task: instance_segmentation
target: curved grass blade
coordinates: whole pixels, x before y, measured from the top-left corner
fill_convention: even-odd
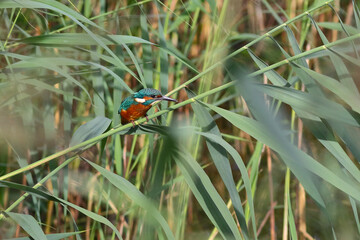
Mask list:
[[[168,43],[164,46],[159,46],[162,50],[175,58],[180,62],[182,63],[191,69],[193,72],[198,73],[200,73],[199,72],[194,65],[186,56],[173,46],[170,44]]]
[[[224,238],[225,239],[241,239],[241,236],[231,215],[225,204],[216,190],[212,184],[209,178],[199,164],[194,160],[190,154],[178,148],[174,153],[174,158],[183,175],[185,179],[202,208]]]
[[[285,139],[287,138],[282,139],[285,135],[281,136],[280,133],[276,133],[259,122],[224,109],[209,104],[205,104],[211,109],[221,115],[235,126],[251,135],[271,148],[280,154],[285,162],[308,191],[320,205],[324,206],[320,193],[314,187],[314,180],[309,174],[314,174],[318,176],[342,191],[360,201],[360,191],[353,186],[355,186],[353,181],[344,175],[340,177],[335,174],[308,155],[294,146]]]
[[[327,123],[333,128],[355,156],[358,161],[360,161],[360,152],[358,146],[358,137],[360,133],[359,126],[358,128],[356,123],[355,126],[350,126],[329,118],[325,118]],[[291,64],[294,66],[294,70],[304,83],[309,92],[309,96],[320,97],[325,99],[324,93],[317,87],[317,84],[314,84],[314,80],[305,73],[302,69],[297,67],[296,62]],[[295,53],[299,56],[305,55],[304,53],[300,53],[300,51],[295,38],[291,30],[287,27],[285,27],[290,42],[293,47]],[[326,46],[328,49],[336,43],[352,41],[359,37],[359,32],[358,34],[326,44],[322,47]],[[345,75],[342,79],[343,83],[349,86],[353,85],[352,79],[350,75]],[[359,113],[348,111],[350,112],[345,115],[349,117],[349,113],[351,114],[350,121],[354,119],[359,123]],[[342,61],[341,61],[340,65],[341,69],[336,71],[345,73],[347,70]],[[308,68],[308,65],[302,61],[298,63],[303,67]],[[278,43],[274,40],[285,55],[286,56],[287,54]],[[359,94],[355,86],[354,93]],[[345,110],[340,104],[341,111],[343,112]],[[306,110],[301,112],[301,114],[306,113]],[[340,105],[335,103],[329,102],[338,106]],[[334,109],[328,108],[329,112]],[[319,32],[321,36],[321,31],[319,31]],[[307,52],[314,51],[311,50]],[[324,41],[328,40],[323,39]]]
[[[334,68],[340,80],[340,82],[349,90],[354,92],[352,93],[358,96],[360,96],[355,83],[350,74],[346,66],[341,59],[336,55],[332,53],[330,54],[329,55],[331,60],[335,68]],[[328,44],[329,42],[324,34],[318,26],[315,20],[310,16],[308,16],[316,28],[318,32],[323,43],[324,44]],[[356,53],[356,50],[353,41],[350,41],[353,43],[354,50]],[[341,24],[341,19],[340,22]]]
[[[301,80],[306,86],[309,92],[315,95],[317,95],[322,96],[323,94],[320,88],[315,83],[313,79],[308,77],[307,76],[301,69],[294,67],[293,68],[294,71]],[[304,54],[304,52],[302,52],[293,32],[288,26],[285,26],[284,28],[286,32],[291,46],[294,52],[296,57],[300,56]],[[306,68],[309,68],[304,56],[299,58],[297,58],[294,62],[295,63]],[[272,39],[276,44],[287,59],[291,57],[273,37]],[[293,65],[293,62],[291,62],[290,61],[291,65]]]
[[[334,121],[330,119],[326,119],[326,120],[330,125],[332,128],[339,136],[344,142],[354,155],[358,162],[359,160],[360,162],[360,153],[358,145],[360,133],[360,129],[357,127],[351,126]],[[336,52],[331,49],[328,49],[335,54],[340,56],[347,60],[356,65],[359,65],[359,60],[348,56],[337,51],[338,52]],[[354,118],[358,119],[359,117],[358,118],[359,113],[353,113],[349,111],[353,116]],[[355,110],[359,108],[356,104],[357,103],[354,103],[350,106],[354,106]],[[352,91],[356,95],[358,95],[357,90]]]
[[[74,204],[58,197],[49,194],[41,190],[19,184],[9,182],[5,181],[0,181],[0,185],[15,189],[21,190],[31,194],[35,194],[36,196],[40,196],[45,198],[45,199],[62,203],[65,206],[69,206],[77,210],[83,214],[97,221],[106,225],[112,229],[120,240],[122,238],[120,233],[116,228],[109,220],[102,216]]]
[[[21,226],[27,234],[28,233],[33,239],[43,240],[47,240],[46,236],[33,216],[29,215],[22,214],[11,212],[7,212],[6,214]]]
[[[49,195],[49,194],[37,189],[35,189],[31,187],[15,183],[7,181],[4,181],[0,180],[0,187],[6,187],[23,191],[28,192],[38,197],[51,201],[58,201],[53,196]]]
[[[77,60],[69,58],[61,57],[31,57],[12,53],[4,52],[0,52],[2,54],[8,56],[12,56],[18,58],[22,60],[15,63],[10,66],[14,69],[19,68],[34,68],[39,67],[39,65],[43,66],[43,63],[49,62],[53,65],[77,66],[81,66],[86,65],[98,67],[100,69],[105,71],[111,75],[116,80],[120,83],[122,87],[126,89],[128,92],[133,93],[133,92],[120,76],[116,74],[111,70],[103,65],[94,62]],[[113,64],[115,64],[112,58],[107,56],[96,53],[97,52],[90,51],[90,53],[98,57],[102,57],[104,60],[108,61]],[[124,65],[123,69],[131,71]]]
[[[171,154],[175,160],[192,192],[206,214],[225,239],[242,239],[236,225],[228,209],[203,169],[192,157],[188,152],[183,149],[187,149],[179,143],[174,141],[176,140],[170,135],[175,131],[168,127],[156,125],[150,125],[149,124],[140,126],[142,130],[155,133],[159,133],[165,137],[164,143],[165,143],[164,149],[169,149],[169,154]]]
[[[33,79],[25,75],[20,74],[18,73],[14,73],[13,76],[17,81],[19,83],[22,83],[36,88],[40,91],[46,90],[51,92],[65,96],[78,101],[83,101],[83,100],[75,96],[74,97],[72,93],[65,91],[64,91],[58,88],[56,88],[51,84],[49,84],[43,81],[41,81],[37,79]],[[3,82],[7,84],[8,85],[4,85],[3,90],[8,87],[13,87],[13,86],[18,83],[12,81],[6,81],[8,82]]]
[[[16,8],[14,7],[35,9],[40,8],[49,9],[59,13],[67,16],[71,19],[85,31],[89,36],[93,38],[95,42],[99,45],[114,58],[117,66],[122,67],[126,67],[122,61],[114,54],[100,38],[86,27],[81,21],[91,25],[100,29],[102,29],[97,25],[83,16],[59,2],[54,1],[40,0],[34,1],[28,0],[24,0],[20,2],[14,1],[5,0],[0,2],[0,8]],[[135,73],[128,69],[129,73],[136,79],[142,84],[142,80],[139,79]],[[127,46],[122,43],[123,47],[127,48]]]
[[[84,232],[85,231],[80,231],[78,232],[62,233],[48,234],[46,235],[46,239],[49,240],[57,240],[66,239],[74,235]],[[32,240],[31,238],[27,237],[20,237],[22,238],[17,238],[5,239],[8,240]]]
[[[82,158],[84,160],[101,173],[103,177],[104,177],[116,187],[127,195],[137,204],[148,212],[160,225],[164,231],[168,239],[175,239],[167,223],[163,217],[160,213],[154,206],[150,200],[146,198],[146,196],[141,193],[137,188],[124,178],[109,171],[103,168],[98,165],[87,160]]]
[[[219,145],[219,141],[224,141],[221,136],[221,134],[215,122],[207,110],[203,107],[197,102],[191,104],[195,114],[197,120],[200,126],[204,132],[218,137],[217,141],[213,141],[212,138],[207,135],[206,143],[211,156],[220,175],[230,195],[235,211],[237,217],[239,221],[243,234],[246,239],[249,237],[248,234],[247,224],[245,218],[244,211],[241,204],[241,200],[235,185],[231,168],[227,155],[223,145]],[[251,195],[251,189],[246,170],[240,172],[247,174],[242,176],[247,179],[248,186],[247,191],[248,196]],[[193,92],[186,88],[189,98],[196,96]],[[256,236],[255,219],[253,218],[253,222],[254,232],[254,236]]]
[[[283,77],[274,70],[271,70],[264,73],[274,85],[281,86],[285,86],[287,82]],[[248,52],[251,57],[257,65],[261,69],[268,67],[269,65],[267,64],[254,54],[251,50],[252,49],[247,49]]]
[[[243,180],[247,195],[247,199],[249,206],[254,234],[254,239],[257,239],[256,228],[256,223],[254,203],[253,201],[252,192],[250,181],[248,174],[247,169],[240,155],[232,146],[219,136],[212,133],[202,132],[196,132],[196,133],[205,137],[211,141],[211,142],[216,143],[219,145],[229,153],[235,162],[239,169]],[[234,201],[233,204],[234,206]]]
[[[36,58],[7,52],[0,52],[0,54],[12,57],[23,60],[32,61],[33,66],[44,68],[54,71],[65,77],[67,79],[73,83],[77,85],[86,93],[90,100],[91,98],[91,97],[89,93],[85,87],[68,73],[56,65],[48,62],[47,61],[40,58]]]
[[[4,0],[0,1],[0,8],[25,8],[36,9],[36,8],[40,9],[44,8],[46,9],[50,9],[56,12],[60,12],[61,13],[77,20],[77,21],[81,21],[93,26],[101,29],[100,27],[91,21],[87,18],[63,4],[59,2],[54,1],[42,0],[25,0],[19,1],[7,0]]]
[[[309,114],[295,107],[294,109],[298,116],[302,118],[302,120],[307,128],[309,128],[314,135],[328,150],[349,172],[356,180],[360,182],[360,173],[354,165],[352,161],[344,151],[340,145],[340,144],[336,142],[333,134],[318,117],[309,118]],[[359,102],[354,100],[357,98],[352,94],[347,94],[345,89],[340,86],[340,83],[333,79],[322,79],[327,77],[305,67],[296,64],[295,66],[299,67],[308,74],[316,81],[323,85],[338,95],[349,101]],[[284,80],[275,70],[271,70],[264,73],[274,85],[278,85],[279,86],[284,85]],[[261,70],[267,66],[264,62],[255,55],[250,51],[249,53]],[[348,58],[349,56],[341,53],[341,56],[353,63],[360,66],[360,62],[354,58]],[[355,104],[350,104],[355,108],[354,110],[358,109],[358,106]],[[345,135],[349,137],[349,133]],[[356,150],[356,147],[352,148]]]
[[[358,212],[356,204],[357,204],[353,198],[349,197],[350,202],[353,212],[355,220],[357,227],[359,235],[360,233],[360,224]]]
[[[268,85],[262,85],[258,84],[255,88],[262,92],[287,104],[291,105],[294,109],[299,109],[312,115],[322,118],[348,124],[349,125],[357,127],[360,127],[359,120],[360,122],[359,114],[350,110],[346,110],[343,106],[337,103],[331,101],[325,98],[320,96],[316,96],[312,94],[292,89]]]
[[[324,145],[326,148],[339,162],[356,180],[356,181],[360,182],[360,172],[356,166],[338,142],[336,142],[336,138],[332,132],[324,123],[319,120],[321,119],[314,120],[308,119],[300,116],[306,127],[310,129],[310,130],[322,145]]]
[[[83,66],[86,64],[82,61],[76,60],[77,59],[62,57],[47,57],[33,56],[35,57],[27,56],[23,57],[23,55],[16,55],[17,59],[18,58],[23,60],[14,63],[10,66],[14,69],[19,68],[33,68],[38,67],[38,64],[34,63],[35,60],[39,59],[43,62],[52,62],[50,63],[56,65],[69,66]],[[11,56],[10,54],[14,54],[12,53],[4,52],[0,52],[0,54]]]
[[[29,44],[44,46],[54,46],[58,47],[62,46],[91,45],[97,45],[97,41],[96,41],[86,33],[63,33],[59,34],[52,34],[36,36],[22,39],[18,40],[18,42]],[[105,45],[126,44],[135,44],[139,43],[153,45],[155,45],[151,42],[138,37],[126,35],[96,35]]]
[[[359,163],[360,161],[360,151],[359,144],[360,128],[355,126],[351,126],[340,122],[331,120],[327,120],[327,121],[335,132],[336,132],[346,145],[351,151],[355,157],[355,158]]]
[[[355,34],[359,33],[359,30],[357,28],[350,25],[343,24],[343,25],[339,23],[333,22],[317,22],[317,25],[324,28],[332,30],[340,31],[344,31],[345,28],[347,32],[352,35]]]
[[[358,112],[359,114],[360,112],[360,107],[358,103],[360,102],[360,96],[354,92],[355,91],[349,89],[341,83],[335,79],[325,75],[319,73],[310,69],[299,66],[302,70],[303,70],[316,81],[321,85],[334,93],[347,103],[348,105],[352,107],[353,110]]]
[[[92,120],[80,126],[75,132],[70,142],[69,146],[71,147],[79,144],[87,140],[95,137],[98,136],[104,132],[110,126],[111,120],[107,118],[102,116],[98,116]]]
[[[354,16],[356,24],[358,30],[360,30],[360,12],[358,7],[355,1],[356,0],[352,0],[352,1]]]

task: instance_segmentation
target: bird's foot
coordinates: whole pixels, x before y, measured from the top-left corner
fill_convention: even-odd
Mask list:
[[[148,116],[146,115],[145,117],[147,121],[148,123],[149,121]]]
[[[135,129],[136,126],[134,122],[135,121],[131,121],[132,124]]]

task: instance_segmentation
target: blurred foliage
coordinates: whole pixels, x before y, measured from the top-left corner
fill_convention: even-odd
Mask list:
[[[297,1],[175,0],[160,1],[30,0],[1,0],[0,8],[0,238],[16,238],[28,236],[37,239],[330,239],[358,239],[360,226],[357,208],[360,200],[360,97],[357,70],[359,66],[360,11],[356,1],[301,0]],[[177,99],[178,103],[161,102],[150,110],[148,124],[145,117],[136,121],[136,128],[131,124],[121,125],[117,111],[122,99],[144,87],[158,88],[162,93]]]

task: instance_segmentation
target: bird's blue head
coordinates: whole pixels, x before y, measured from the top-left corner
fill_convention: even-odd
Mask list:
[[[164,100],[177,102],[176,100],[162,95],[160,91],[155,89],[149,88],[145,88],[135,93],[128,97],[122,102],[120,107],[119,112],[123,109],[126,110],[133,104],[138,105],[136,104],[141,104],[146,106],[155,104],[156,102]]]

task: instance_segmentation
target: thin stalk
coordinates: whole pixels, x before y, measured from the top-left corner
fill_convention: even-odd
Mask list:
[[[285,178],[285,185],[284,190],[285,188],[284,195],[284,206],[283,223],[283,231],[282,240],[287,240],[288,238],[288,207],[289,209],[288,200],[289,195],[290,177],[290,170],[291,169],[287,168]]]
[[[147,163],[147,157],[149,153],[149,138],[148,136],[145,140],[144,149],[143,147],[143,152],[140,152],[138,155],[136,160],[134,164],[134,168],[137,162],[139,162],[136,174],[136,180],[135,185],[139,190],[143,182],[143,178],[144,174],[143,173]],[[130,173],[132,170],[131,168]]]
[[[41,186],[48,180],[57,173],[63,168],[73,161],[73,160],[77,158],[77,156],[75,156],[68,159],[61,164],[57,167],[45,177],[42,179],[35,185],[32,187],[35,189],[39,188]],[[29,195],[29,193],[25,193],[6,209],[4,212],[9,212],[12,210]],[[4,217],[3,213],[0,213],[0,220],[4,218]]]
[[[4,44],[4,48],[6,48],[6,47],[8,40],[9,39],[15,25],[18,18],[20,14],[22,9],[19,9],[19,10],[15,18],[15,20],[14,20],[9,32],[6,39]]]
[[[137,139],[138,135],[135,135],[133,139],[131,148],[129,157],[127,163],[125,175],[126,180],[127,179],[130,173],[130,170],[131,166],[134,153],[135,148],[137,141]]]
[[[189,52],[196,33],[196,27],[198,20],[199,16],[200,8],[197,8],[195,11],[194,18],[192,19],[192,23],[190,28],[187,28],[188,26],[189,25],[184,26],[190,31],[190,36],[184,49],[184,55],[187,56]],[[175,79],[174,88],[177,88],[179,85],[181,80],[183,63],[182,62],[178,62],[175,68],[175,71],[174,76],[175,74]],[[173,115],[173,112],[170,112],[168,115],[167,119],[167,123],[170,123]],[[177,97],[177,93],[174,97],[175,98]],[[177,34],[179,33],[175,33],[173,34]],[[171,102],[170,105],[172,104]]]
[[[305,240],[308,236],[306,224],[306,193],[304,188],[300,182],[298,184],[298,202],[297,200],[298,206],[298,210],[299,230],[301,234],[299,239]],[[303,128],[303,122],[298,117],[297,127],[298,137],[297,142],[298,140],[298,147],[300,150],[302,146]],[[297,86],[299,88],[304,92],[305,90],[305,85],[301,83],[301,87]],[[310,48],[309,44],[305,47]],[[309,60],[307,60],[307,64],[309,65]],[[311,239],[311,235],[310,238],[308,239]]]
[[[274,191],[272,173],[272,162],[270,149],[267,145],[266,147],[267,157],[268,172],[269,178],[268,182],[269,186],[270,198],[270,211],[269,209],[270,215],[270,224],[271,240],[275,240],[276,239],[275,220],[274,205],[275,207],[274,200]]]
[[[121,10],[123,10],[136,6],[149,2],[153,1],[151,0],[145,0],[140,2],[139,2],[123,7],[119,8],[115,10],[104,13],[93,17],[89,18],[89,20],[95,20],[99,18],[104,17],[108,15],[110,15],[117,12]],[[48,34],[52,34],[60,32],[76,26],[78,25],[75,22],[74,24],[66,25],[66,26],[55,30],[48,33]],[[11,48],[19,45],[23,43],[14,43],[12,44],[7,46],[7,48]]]
[[[290,174],[290,170],[288,167],[286,173],[285,177],[285,181],[284,200],[284,206],[283,225],[283,240],[287,240],[288,238],[288,224],[290,224],[289,220],[292,221],[292,219],[289,219],[289,213],[291,210],[290,190],[290,182],[291,178]],[[291,129],[294,133],[295,129],[295,121],[296,117],[295,112],[292,108],[291,113]],[[295,138],[294,134],[291,134],[291,143],[294,143],[294,138]],[[295,85],[295,89],[299,89],[299,84],[298,81]]]
[[[164,23],[164,29],[163,27],[164,35],[167,33],[170,19],[170,15],[175,14],[175,16],[179,17],[181,16],[177,16],[170,8],[173,0],[169,0],[168,5],[170,6],[168,7],[164,4],[160,2],[162,1],[157,1],[161,4],[166,7],[169,11],[167,11]]]
[[[225,57],[223,59],[206,69],[202,72],[181,85],[168,93],[167,95],[171,95],[176,92],[177,92],[188,85],[189,84],[195,81],[199,78],[203,76],[213,70],[224,62],[242,52],[246,50],[250,47],[261,41],[266,38],[270,35],[280,30],[284,27],[300,19],[314,11],[334,1],[330,0],[299,15],[276,27],[258,38],[252,41]],[[289,58],[282,61],[280,62],[287,61],[294,61]],[[352,39],[347,40],[350,41],[359,37],[360,37],[360,34],[355,34],[359,36]],[[298,59],[301,54],[294,56]],[[336,45],[335,43],[334,45],[326,46],[329,47]],[[324,48],[320,49],[324,51]],[[283,63],[279,65],[282,65],[286,63]],[[266,71],[267,71],[271,69],[267,69]],[[303,57],[305,56],[300,56]]]

